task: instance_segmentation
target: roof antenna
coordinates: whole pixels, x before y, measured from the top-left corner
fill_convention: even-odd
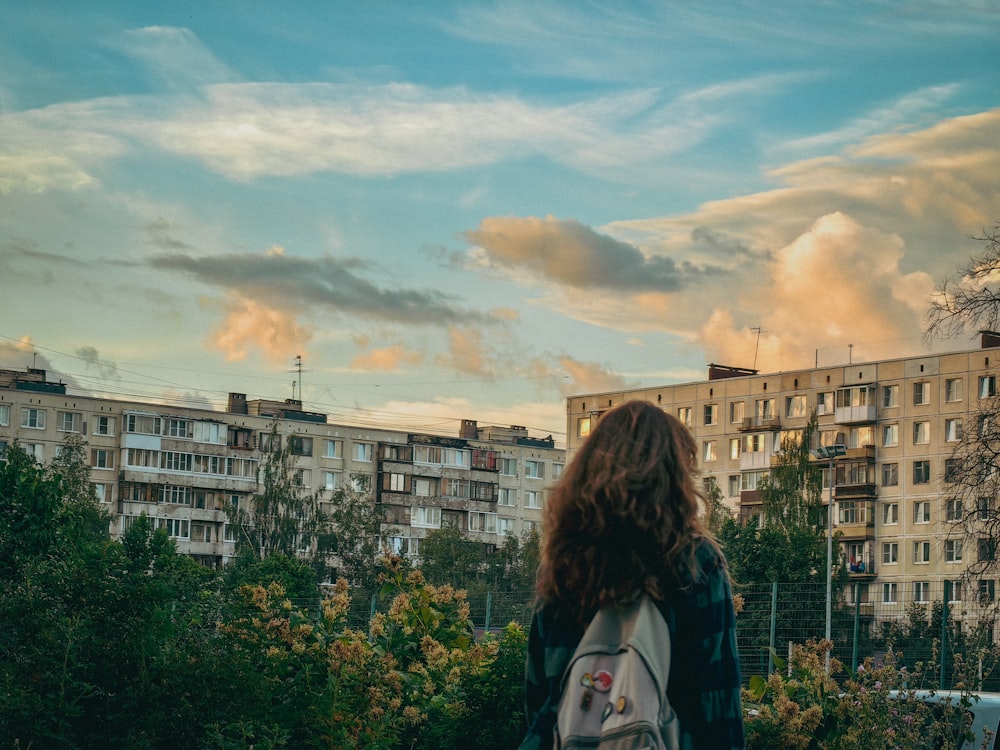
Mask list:
[[[287,372],[297,373],[297,380],[292,382],[292,398],[295,399],[296,388],[297,387],[300,402],[302,399],[302,374],[304,371],[302,365],[302,355],[295,355],[295,368]]]
[[[849,364],[853,364],[853,343],[849,343],[851,344],[848,344],[849,350]]]
[[[753,370],[757,370],[757,358],[759,347],[759,342],[762,331],[762,327],[752,327],[750,331],[756,332],[757,336],[756,335],[755,351],[753,365]]]

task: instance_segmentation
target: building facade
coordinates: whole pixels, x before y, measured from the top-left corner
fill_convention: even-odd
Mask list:
[[[112,517],[111,534],[116,538],[144,514],[176,541],[178,551],[214,568],[235,555],[236,539],[229,512],[258,491],[260,464],[277,439],[294,455],[294,480],[306,493],[321,492],[321,499],[343,488],[366,495],[385,511],[381,540],[382,549],[418,558],[421,541],[430,530],[450,524],[482,544],[497,547],[508,533],[518,536],[540,525],[546,491],[561,470],[566,451],[555,447],[552,438],[530,438],[525,427],[478,427],[474,421],[464,420],[460,436],[451,437],[330,423],[326,414],[304,410],[300,401],[248,400],[244,394],[231,393],[225,412],[70,394],[64,384],[50,381],[43,370],[0,370],[0,455],[15,441],[42,464],[52,460],[69,434],[85,439],[96,496]]]
[[[839,560],[852,584],[848,600],[857,590],[861,605],[879,604],[879,608],[923,601],[949,583],[950,602],[994,601],[997,572],[969,575],[970,564],[991,560],[995,550],[971,543],[960,523],[964,514],[945,478],[964,429],[974,429],[983,401],[997,395],[997,377],[1000,373],[1000,336],[984,332],[979,350],[766,374],[744,369],[710,365],[709,378],[701,382],[574,396],[567,400],[567,444],[570,457],[605,411],[628,400],[646,400],[679,418],[691,429],[699,448],[699,465],[705,486],[716,483],[727,506],[745,522],[752,522],[762,509],[757,487],[787,438],[800,438],[814,412],[818,420],[817,446],[844,445],[844,455],[822,462],[824,505],[833,493],[833,529],[840,534]],[[996,513],[996,498],[978,499],[983,517]]]

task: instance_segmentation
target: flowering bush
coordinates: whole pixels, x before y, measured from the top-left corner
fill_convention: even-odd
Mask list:
[[[843,672],[843,665],[831,657],[829,673],[824,665],[832,644],[828,641],[809,641],[803,646],[793,646],[790,665],[775,657],[776,671],[766,679],[755,676],[744,694],[744,705],[747,710],[746,733],[748,750],[780,747],[801,750],[855,750],[862,747],[867,749],[904,750],[958,746],[960,739],[971,738],[962,706],[941,705],[932,706],[918,699],[911,685],[919,684],[922,677],[899,666],[898,655],[890,651],[878,665],[869,659],[851,676],[839,683],[835,676]]]

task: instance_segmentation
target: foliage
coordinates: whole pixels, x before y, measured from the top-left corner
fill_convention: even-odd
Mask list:
[[[379,536],[384,512],[373,501],[370,495],[350,488],[342,488],[335,491],[332,496],[321,503],[321,509],[330,523],[325,532],[328,536],[319,540],[322,546],[335,554],[338,564],[335,577],[344,577],[357,589],[364,592],[374,591],[378,570],[372,563],[378,556]]]
[[[706,494],[705,500],[706,506],[706,524],[710,532],[718,538],[721,534],[726,521],[732,520],[732,514],[723,501],[721,489],[713,477],[709,485],[709,490]]]
[[[843,670],[839,660],[830,659],[830,673],[825,670],[826,653],[833,645],[828,641],[813,642],[794,647],[790,664],[775,656],[776,671],[766,678],[754,676],[744,694],[745,705],[748,709],[746,725],[747,750],[779,747],[800,750],[854,750],[859,747],[909,750],[936,747],[956,747],[960,739],[971,738],[961,706],[944,705],[939,713],[918,698],[911,685],[921,677],[898,665],[897,655],[890,651],[879,665],[869,658],[854,674],[840,682],[834,677]]]
[[[246,499],[245,503],[229,509],[230,522],[236,529],[238,550],[262,560],[271,555],[282,554],[292,557],[306,555],[318,573],[324,571],[330,544],[333,538],[329,520],[320,508],[320,494],[308,493],[297,479],[294,447],[299,437],[291,434],[283,443],[275,426],[271,430],[268,444],[271,449],[266,452],[260,468],[260,491]]]

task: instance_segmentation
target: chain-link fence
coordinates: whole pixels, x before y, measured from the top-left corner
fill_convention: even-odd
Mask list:
[[[901,656],[902,663],[913,668],[921,665],[927,687],[950,688],[960,681],[982,690],[1000,690],[1000,651],[997,647],[997,605],[990,584],[947,581],[947,592],[941,582],[853,583],[842,589],[835,585],[831,604],[830,627],[834,656],[852,671],[868,657],[878,661],[891,649]],[[826,585],[822,584],[768,584],[736,586],[738,648],[745,681],[754,675],[765,675],[774,669],[773,655],[786,659],[791,645],[824,638],[826,630]],[[533,592],[471,592],[467,594],[472,622],[478,635],[501,630],[511,621],[529,627],[532,612]],[[351,615],[352,626],[365,628],[373,612],[386,610],[391,602],[369,595],[354,598]]]

